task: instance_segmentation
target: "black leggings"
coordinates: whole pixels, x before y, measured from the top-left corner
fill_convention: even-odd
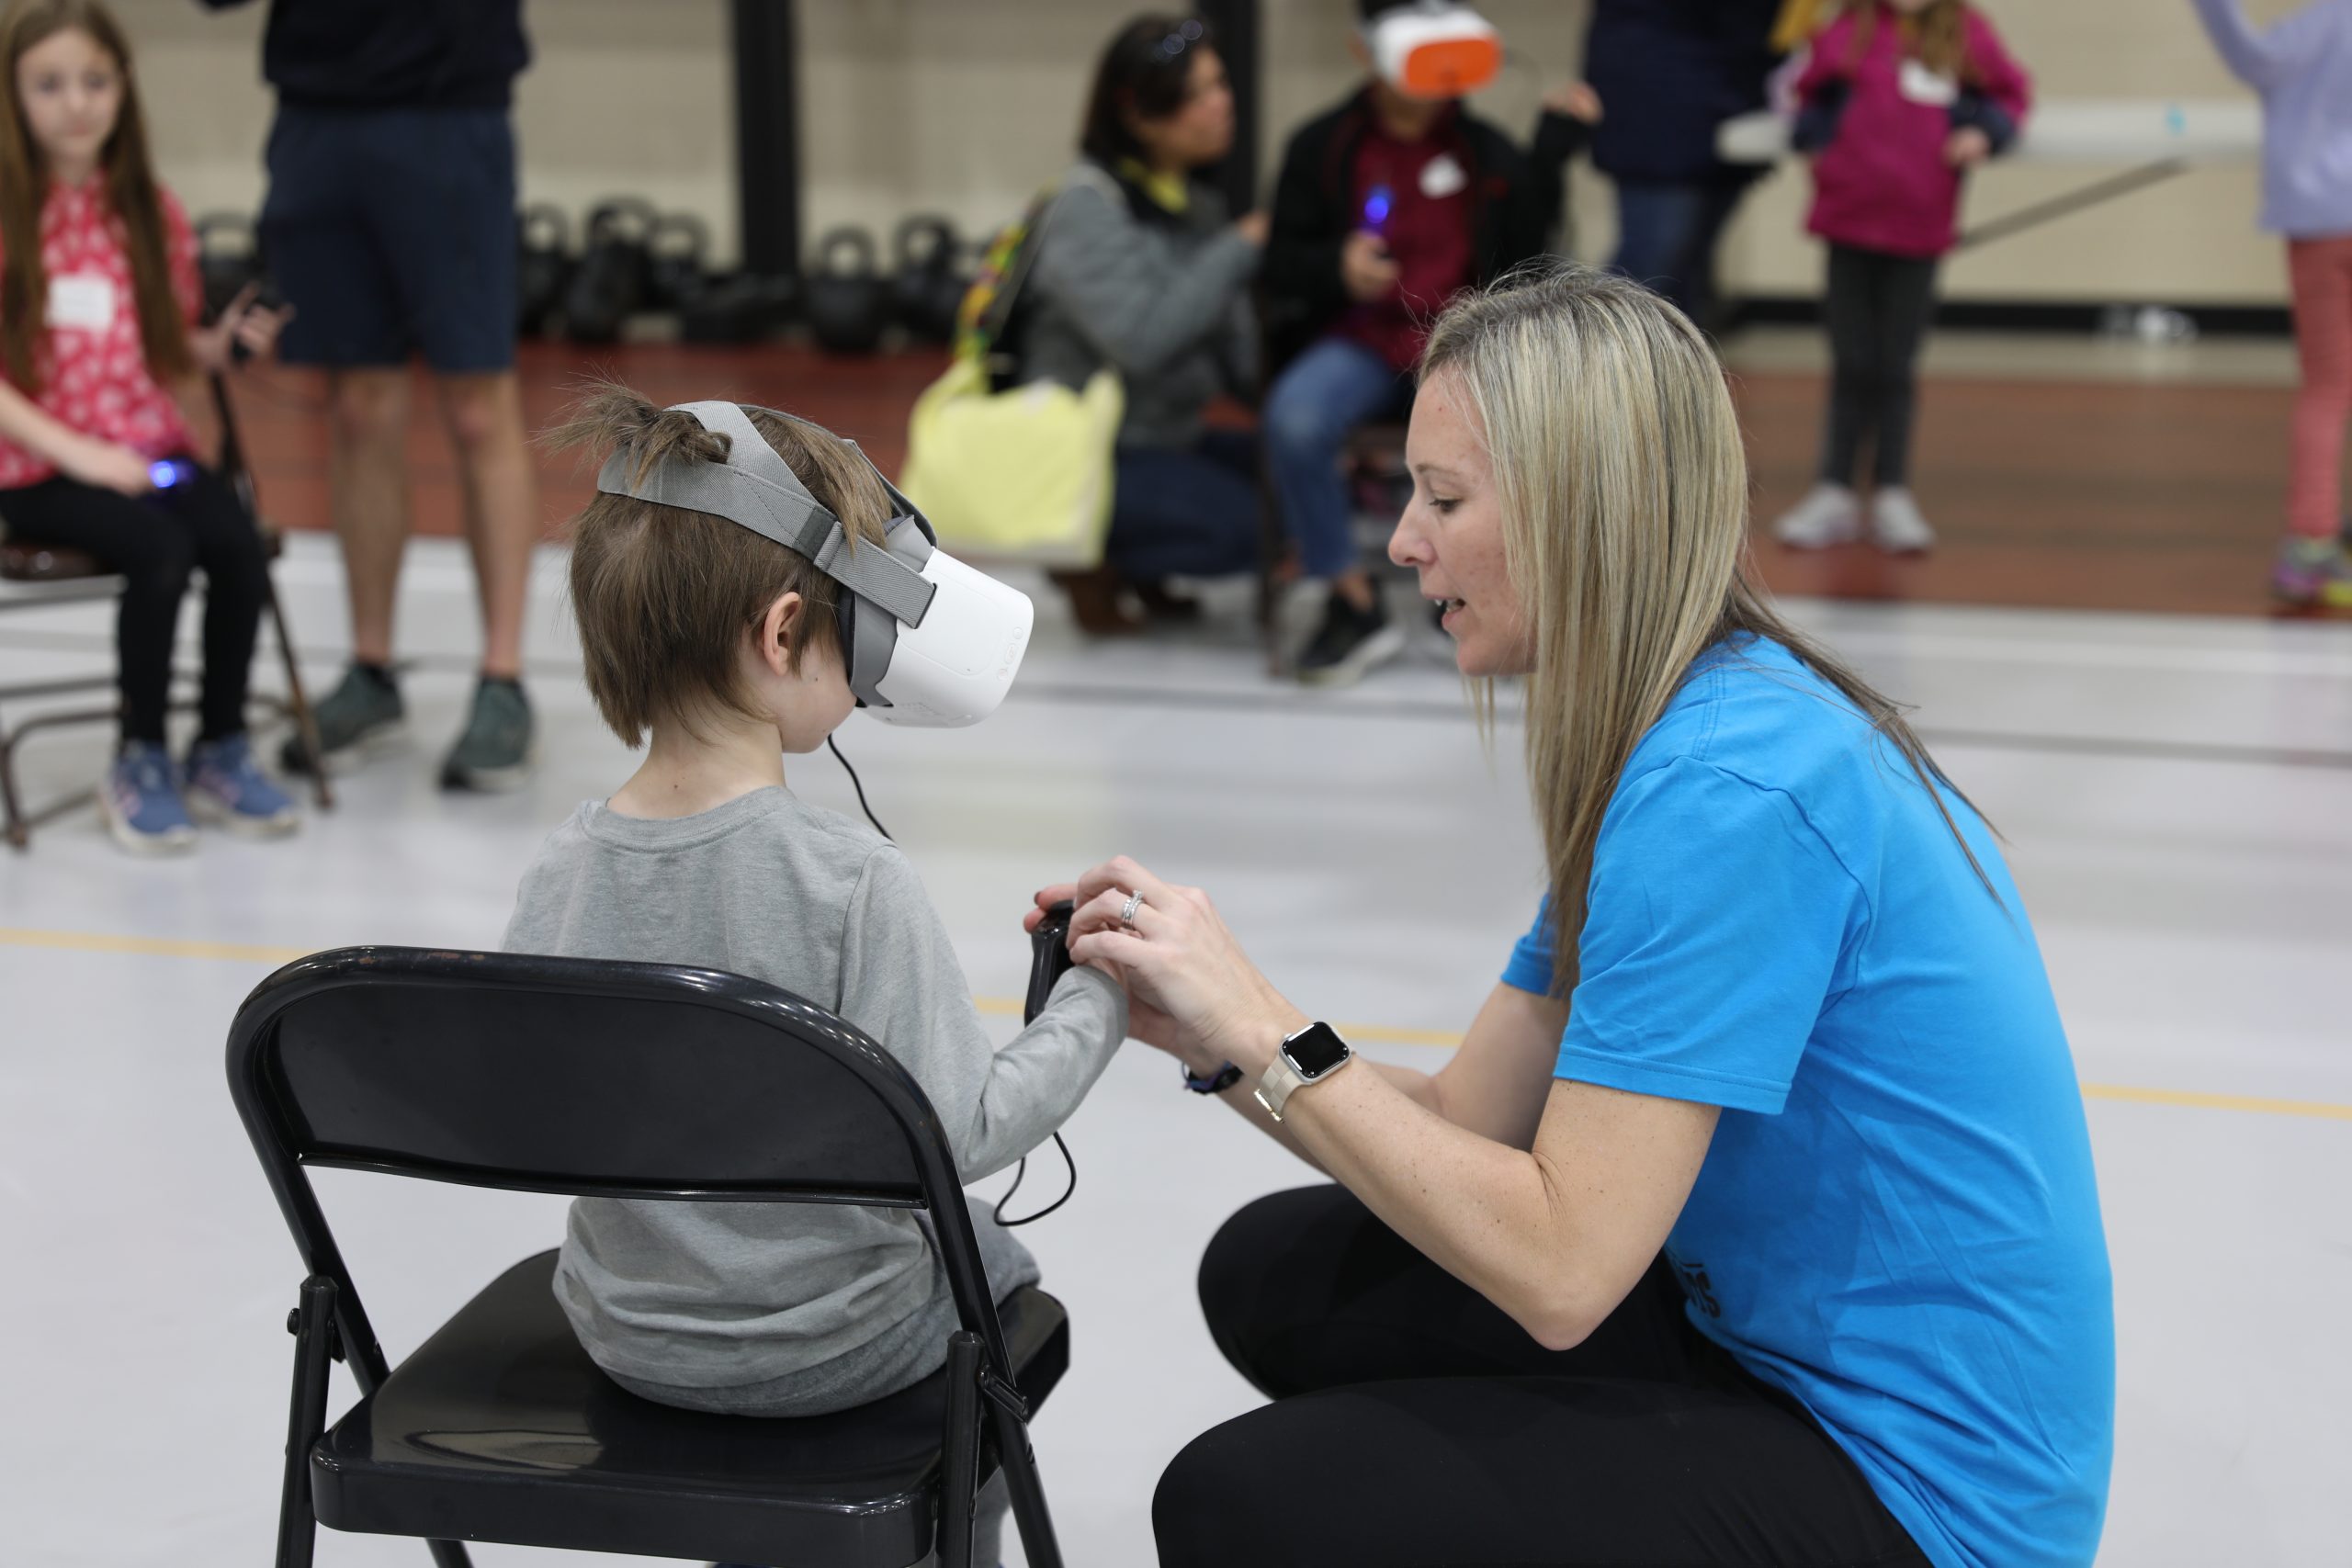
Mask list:
[[[1875,437],[1873,478],[1882,488],[1906,485],[1915,414],[1917,354],[1933,311],[1938,260],[1908,258],[1833,243],[1829,250],[1824,311],[1834,358],[1829,425],[1823,458],[1822,479],[1845,486],[1856,482],[1862,444]]]
[[[1662,1260],[1591,1337],[1572,1351],[1546,1351],[1494,1305],[1437,1268],[1338,1186],[1280,1192],[1244,1208],[1214,1238],[1201,1269],[1201,1296],[1215,1340],[1233,1365],[1276,1402],[1198,1437],[1169,1466],[1155,1495],[1153,1518],[1162,1568],[1280,1564],[1287,1568],[1402,1568],[1408,1565],[1804,1565],[1808,1568],[1928,1568],[1927,1561],[1853,1464],[1794,1403],[1761,1383],[1689,1325],[1672,1270]]]
[[[267,588],[266,554],[259,532],[227,481],[198,467],[193,479],[140,499],[61,477],[0,493],[0,513],[12,538],[85,550],[128,581],[117,611],[118,677],[121,694],[123,739],[164,742],[172,658],[178,610],[195,568],[205,572],[204,660],[200,701],[201,738],[211,740],[243,730],[250,667]]]

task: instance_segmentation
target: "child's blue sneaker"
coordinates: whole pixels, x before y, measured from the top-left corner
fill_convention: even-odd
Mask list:
[[[99,787],[98,799],[101,818],[118,845],[134,853],[153,855],[183,852],[196,846],[196,833],[175,778],[175,773],[164,746],[152,741],[126,741]]]
[[[187,760],[185,773],[187,804],[198,818],[225,827],[239,836],[263,838],[281,836],[296,829],[300,817],[292,801],[261,769],[246,736],[240,733],[194,746]]]

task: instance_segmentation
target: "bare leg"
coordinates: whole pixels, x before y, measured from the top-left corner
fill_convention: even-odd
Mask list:
[[[331,409],[330,476],[331,510],[345,558],[355,659],[364,663],[389,664],[392,652],[394,608],[403,550],[411,527],[406,445],[410,403],[409,371],[404,367],[341,368],[329,374]]]
[[[442,411],[457,457],[464,492],[466,527],[477,573],[484,630],[482,672],[488,675],[516,678],[522,670],[522,640],[530,562],[539,529],[535,467],[525,429],[517,375],[510,372],[439,377]]]

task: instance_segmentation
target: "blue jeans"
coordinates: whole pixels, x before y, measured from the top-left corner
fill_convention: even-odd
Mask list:
[[[1105,547],[1105,560],[1128,581],[1148,582],[1174,576],[1208,578],[1245,573],[1256,569],[1261,550],[1257,441],[1247,432],[1210,430],[1189,449],[1119,448],[1114,455],[1114,506]]]
[[[1299,545],[1307,576],[1326,580],[1340,576],[1359,564],[1351,531],[1351,510],[1338,461],[1350,431],[1376,419],[1402,417],[1412,406],[1413,382],[1371,348],[1345,338],[1328,336],[1317,341],[1279,374],[1266,399],[1262,420],[1270,464],[1286,533]]]
[[[1704,331],[1715,328],[1714,253],[1722,232],[1747,187],[1743,180],[1705,180],[1684,183],[1620,180],[1617,185],[1620,238],[1610,269],[1662,293]]]

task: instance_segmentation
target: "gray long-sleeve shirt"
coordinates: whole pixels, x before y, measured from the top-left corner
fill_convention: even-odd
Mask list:
[[[1221,197],[1205,187],[1194,187],[1189,210],[1148,224],[1135,217],[1119,185],[1097,166],[1082,161],[1064,176],[1060,192],[1043,219],[1030,279],[1033,311],[1021,344],[1023,378],[1078,387],[1105,364],[1121,374],[1126,408],[1117,439],[1121,446],[1149,448],[1187,447],[1199,436],[1204,407],[1220,392],[1250,393],[1257,372],[1257,332],[1247,291],[1259,262],[1259,248],[1231,228]]]
[[[1066,975],[1036,1021],[999,1051],[989,1043],[942,923],[906,857],[871,830],[770,787],[687,818],[648,821],[586,803],[550,836],[524,877],[503,944],[509,952],[695,964],[763,979],[831,1010],[864,1030],[908,1068],[945,1123],[962,1179],[969,1183],[1006,1168],[1044,1140],[1075,1110],[1125,1036],[1126,1001],[1119,987],[1090,969]],[[573,1202],[554,1281],[557,1295],[590,1356],[610,1372],[677,1388],[710,1388],[768,1382],[843,1356],[925,1307],[938,1285],[927,1242],[906,1212],[809,1205],[679,1203],[582,1199]]]

